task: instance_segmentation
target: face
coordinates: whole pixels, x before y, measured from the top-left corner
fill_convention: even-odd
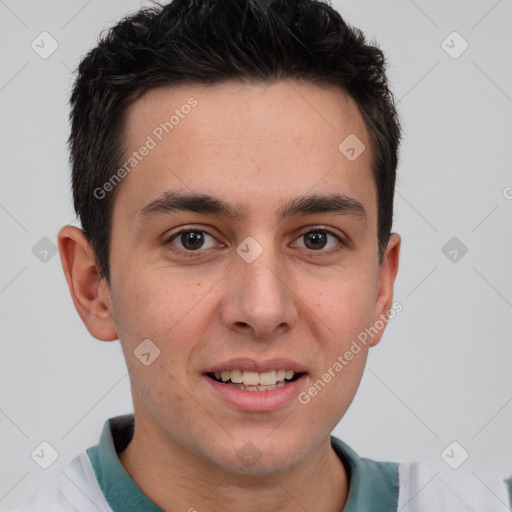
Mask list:
[[[137,150],[136,163],[116,189],[110,252],[110,303],[130,375],[136,417],[155,437],[229,471],[252,474],[285,471],[304,461],[325,440],[351,404],[362,375],[370,342],[348,361],[343,357],[363,330],[369,328],[390,302],[379,286],[384,271],[378,263],[376,190],[372,175],[369,137],[355,102],[341,90],[293,82],[270,85],[223,84],[219,86],[166,88],[149,91],[128,109],[125,130],[127,160]],[[352,133],[367,147],[358,158],[350,159],[337,148]],[[186,202],[180,196],[202,196]]]

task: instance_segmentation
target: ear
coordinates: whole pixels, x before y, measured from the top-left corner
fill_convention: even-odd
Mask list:
[[[399,254],[401,243],[401,238],[397,233],[392,233],[388,242],[386,250],[379,271],[379,283],[378,287],[375,312],[372,326],[379,330],[372,338],[370,345],[374,346],[378,344],[384,332],[392,305],[394,284],[398,269],[399,261]]]
[[[62,227],[58,235],[58,243],[61,262],[74,305],[80,317],[91,335],[100,341],[112,341],[118,339],[118,335],[112,311],[109,285],[101,276],[94,260],[94,252],[90,244],[80,229],[70,225]]]

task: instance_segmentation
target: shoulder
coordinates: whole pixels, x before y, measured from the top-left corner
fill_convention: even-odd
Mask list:
[[[398,509],[402,512],[425,512],[435,510],[439,512],[473,512],[477,511],[494,512],[503,511],[503,507],[507,500],[505,494],[501,499],[483,487],[476,486],[466,477],[461,477],[445,475],[441,476],[439,472],[424,463],[414,462],[412,463],[400,463],[399,468],[399,496]]]
[[[32,494],[28,496],[15,508],[6,512],[104,512],[112,512],[102,493],[95,476],[94,471],[87,455],[84,451],[74,459],[66,466],[49,482],[35,490]]]
[[[331,435],[331,444],[347,468],[350,478],[350,487],[345,510],[349,512],[372,511],[376,510],[394,512],[502,512],[510,499],[512,504],[512,477],[503,481],[506,485],[502,487],[501,493],[492,491],[483,484],[477,486],[471,474],[441,472],[422,462],[413,462],[403,463],[378,461],[361,457],[344,442]],[[507,485],[510,496],[507,496]]]

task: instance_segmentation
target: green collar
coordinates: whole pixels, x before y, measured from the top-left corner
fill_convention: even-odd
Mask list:
[[[331,435],[331,445],[342,461],[347,471],[350,484],[348,499],[342,512],[392,512],[396,512],[398,507],[398,493],[399,489],[398,470],[398,463],[392,462],[382,462],[360,457],[344,442]]]
[[[100,487],[113,512],[125,512],[130,509],[138,512],[164,512],[141,491],[120,463],[117,453],[123,451],[132,439],[134,431],[134,415],[130,414],[111,418],[105,422],[98,445],[88,448],[86,452],[90,460]],[[350,483],[350,488],[347,502],[342,512],[396,512],[398,501],[398,464],[390,462],[379,462],[359,457],[350,447],[340,440],[331,435],[331,444],[347,470]]]
[[[105,422],[98,445],[88,448],[86,452],[90,460],[100,487],[113,512],[126,512],[130,510],[140,512],[164,512],[141,491],[124,468],[120,462],[117,453],[123,451],[132,439],[134,431],[134,415],[130,414],[111,418]]]

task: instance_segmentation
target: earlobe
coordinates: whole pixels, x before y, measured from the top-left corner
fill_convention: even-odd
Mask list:
[[[118,339],[118,335],[114,319],[112,315],[109,289],[107,284],[100,274],[94,260],[94,253],[90,244],[80,229],[73,226],[65,226],[58,232],[58,243],[61,262],[73,302],[80,317],[91,335],[97,339],[104,341],[110,341]]]
[[[388,242],[379,272],[379,282],[377,294],[377,299],[373,325],[378,329],[378,333],[371,339],[371,346],[377,345],[382,337],[393,305],[393,294],[395,279],[397,274],[399,262],[399,255],[401,243],[401,238],[397,233],[392,233]]]

